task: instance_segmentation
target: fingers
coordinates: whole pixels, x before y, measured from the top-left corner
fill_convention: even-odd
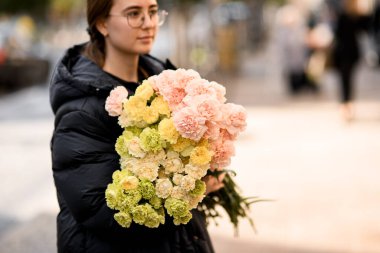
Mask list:
[[[206,176],[204,179],[205,184],[206,182],[206,195],[211,192],[217,191],[218,190],[225,186],[224,185],[222,182],[225,175],[224,176],[224,173],[217,178],[216,178],[212,176]]]

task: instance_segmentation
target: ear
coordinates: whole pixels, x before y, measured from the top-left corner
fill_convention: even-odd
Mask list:
[[[105,37],[109,36],[108,35],[108,31],[106,21],[105,19],[101,19],[97,21],[96,26],[97,30]]]

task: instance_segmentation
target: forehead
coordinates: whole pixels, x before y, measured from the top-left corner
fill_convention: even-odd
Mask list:
[[[123,10],[129,7],[133,7],[150,8],[148,7],[157,5],[157,0],[113,0],[113,4],[112,8],[114,9],[118,9]]]

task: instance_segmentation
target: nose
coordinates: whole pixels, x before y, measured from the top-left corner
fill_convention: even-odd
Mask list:
[[[151,17],[148,13],[145,13],[144,16],[143,21],[142,28],[150,28],[154,27],[155,23],[154,25],[154,22]]]

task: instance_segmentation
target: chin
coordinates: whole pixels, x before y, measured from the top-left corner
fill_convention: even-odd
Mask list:
[[[138,54],[146,54],[150,53],[150,52],[152,48],[152,46],[148,46],[150,47],[142,47],[138,50],[136,50],[140,53]]]

